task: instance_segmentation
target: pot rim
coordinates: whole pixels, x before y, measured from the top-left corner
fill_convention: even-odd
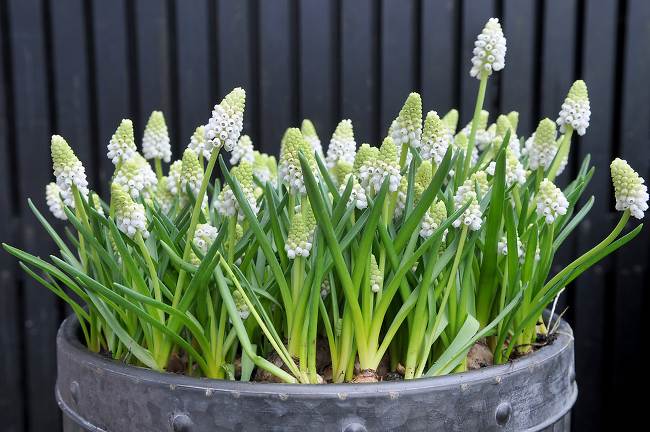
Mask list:
[[[161,372],[138,366],[129,365],[91,352],[83,345],[78,336],[79,323],[75,315],[71,315],[62,322],[57,335],[57,344],[61,350],[72,352],[83,362],[119,375],[129,376],[140,382],[144,381],[176,387],[180,387],[242,393],[297,395],[335,395],[339,397],[343,394],[350,396],[372,393],[385,394],[395,391],[399,392],[451,388],[463,384],[469,384],[490,381],[500,381],[500,378],[529,368],[533,370],[538,365],[560,354],[572,344],[574,339],[571,327],[560,318],[560,325],[556,331],[557,335],[553,342],[531,353],[502,365],[491,366],[461,373],[399,381],[386,381],[375,383],[302,384],[247,382],[206,378],[199,378],[166,372]]]

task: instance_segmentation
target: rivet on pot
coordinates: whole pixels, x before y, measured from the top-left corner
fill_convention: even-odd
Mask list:
[[[175,414],[172,418],[172,428],[174,432],[192,432],[194,426],[192,421],[188,415],[184,414]]]
[[[511,404],[507,402],[501,402],[497,407],[495,413],[495,420],[498,425],[503,426],[507,423],[510,417],[512,410]]]
[[[72,381],[70,384],[70,392],[73,400],[75,404],[78,404],[79,400],[80,387],[77,381]]]
[[[346,425],[342,430],[342,432],[367,432],[367,431],[366,427],[362,424],[357,422],[353,422]]]

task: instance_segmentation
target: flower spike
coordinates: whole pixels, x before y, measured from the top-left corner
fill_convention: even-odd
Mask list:
[[[67,206],[74,208],[75,204],[72,187],[74,184],[81,196],[86,197],[88,194],[88,184],[84,167],[64,138],[58,135],[53,135],[51,141],[51,154],[53,162],[53,169],[62,199]]]
[[[68,220],[67,216],[64,210],[65,205],[61,197],[61,193],[60,189],[56,183],[52,182],[46,186],[46,202],[50,210],[55,217],[62,220]]]
[[[430,207],[425,214],[421,223],[419,235],[423,238],[429,238],[433,233],[447,217],[447,211],[444,202],[440,201],[435,201]]]
[[[547,224],[551,224],[561,215],[566,214],[569,205],[568,201],[560,189],[553,184],[553,183],[546,178],[540,183],[539,190],[539,194],[537,200],[537,213],[540,217],[544,217]]]
[[[254,149],[252,141],[248,135],[242,135],[239,139],[237,145],[232,149],[230,161],[231,165],[235,165],[241,161],[245,160],[251,163],[254,161]]]
[[[323,157],[323,152],[321,142],[318,136],[314,126],[310,119],[304,119],[301,126],[301,131],[304,137],[311,145],[314,151],[319,154],[319,156]]]
[[[229,92],[219,104],[215,105],[213,110],[212,115],[204,129],[205,137],[205,150],[210,156],[215,147],[223,146],[226,151],[231,152],[236,144],[243,128],[243,118],[246,96],[245,91],[238,87]]]
[[[123,187],[114,182],[111,187],[111,193],[112,207],[115,211],[115,219],[117,226],[123,233],[132,238],[139,232],[144,239],[148,238],[149,233],[146,227],[146,219],[144,205],[134,202],[130,195]]]
[[[326,161],[328,168],[333,168],[340,159],[345,162],[352,163],[354,162],[356,147],[356,143],[354,139],[354,134],[351,120],[347,119],[339,122],[330,142],[327,152]]]
[[[564,133],[567,125],[571,126],[580,136],[584,135],[589,124],[591,114],[587,86],[583,80],[578,80],[573,83],[563,104],[556,122],[560,127],[560,131]]]
[[[439,164],[442,160],[453,137],[449,133],[449,129],[443,122],[435,111],[429,111],[425,119],[420,148],[420,154],[424,160],[432,160],[435,164]]]
[[[545,170],[549,169],[558,150],[558,145],[556,141],[557,134],[555,122],[547,118],[540,121],[537,128],[529,140],[526,141],[526,149],[528,156],[528,166],[534,170],[540,168]],[[559,169],[558,174],[561,172]]]
[[[210,158],[210,150],[209,152],[206,145],[205,132],[205,128],[202,124],[195,129],[195,131],[190,138],[190,141],[187,147],[194,151],[197,155],[201,155],[205,158]]]
[[[611,164],[611,174],[615,192],[616,204],[616,209],[620,211],[629,210],[632,216],[638,219],[643,219],[645,210],[648,210],[648,202],[649,196],[647,191],[647,187],[644,183],[644,179],[637,174],[630,166],[627,161],[617,158]]]
[[[180,185],[182,193],[187,190],[188,186],[194,195],[198,195],[199,190],[203,179],[203,169],[194,151],[190,149],[186,149],[183,155],[181,167]]]
[[[474,43],[475,47],[473,51],[472,64],[470,75],[480,80],[482,74],[491,75],[493,71],[498,71],[504,68],[505,64],[505,56],[507,48],[505,38],[500,24],[498,18],[490,18]]]
[[[168,163],[171,158],[171,150],[170,139],[168,134],[168,130],[162,111],[153,111],[150,116],[145,129],[142,142],[142,148],[143,154],[146,159],[160,159]]]
[[[302,213],[297,213],[293,217],[289,231],[287,240],[285,244],[285,248],[288,258],[293,259],[297,257],[308,257],[312,246],[313,228],[303,215]]]
[[[113,182],[123,187],[131,196],[134,200],[139,198],[141,195],[145,198],[149,198],[150,194],[151,188],[156,187],[158,181],[156,175],[149,164],[139,153],[135,153],[133,157],[124,162],[116,172]]]
[[[135,155],[137,151],[134,137],[133,124],[131,120],[127,119],[123,119],[115,132],[112,136],[107,148],[108,148],[107,157],[111,160],[114,165],[118,166]]]
[[[305,194],[306,192],[302,170],[299,158],[299,154],[302,152],[309,163],[311,169],[314,174],[318,173],[318,169],[312,147],[304,138],[299,129],[295,128],[289,128],[283,137],[280,155],[279,172],[280,177],[288,186],[293,193]]]
[[[400,149],[403,144],[410,145],[416,148],[420,148],[420,143],[422,132],[422,103],[420,95],[412,91],[407,98],[397,117],[392,123],[390,129],[390,134],[396,146]]]
[[[249,205],[255,214],[258,210],[255,192],[256,187],[253,178],[253,167],[248,161],[242,161],[240,164],[232,168],[231,172],[232,176],[239,184]],[[238,216],[238,219],[243,220],[244,214],[240,210],[240,205],[232,190],[227,183],[221,191],[215,202],[215,207],[218,213],[224,216]]]

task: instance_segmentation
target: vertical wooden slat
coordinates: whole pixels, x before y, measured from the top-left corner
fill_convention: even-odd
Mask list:
[[[612,335],[615,341],[610,351],[612,355],[609,360],[616,366],[611,369],[612,384],[610,413],[630,412],[620,430],[634,430],[645,417],[645,401],[629,389],[634,388],[644,388],[650,381],[646,374],[640,374],[635,359],[644,359],[644,341],[647,337],[647,309],[650,305],[648,292],[649,276],[649,257],[650,231],[646,225],[640,235],[616,255],[617,269],[615,303],[615,329]],[[637,172],[648,181],[650,177],[650,136],[648,132],[648,120],[650,116],[650,106],[648,102],[648,77],[650,73],[650,2],[642,0],[628,0],[624,32],[624,46],[622,82],[622,102],[620,107],[615,106],[613,113],[620,112],[620,127],[619,136],[613,138],[620,143],[620,157],[626,159]],[[636,226],[640,221],[634,219],[630,226]],[[648,211],[644,220],[648,221]]]
[[[587,154],[591,154],[591,163],[597,168],[584,196],[599,195],[590,213],[580,226],[577,238],[577,250],[579,254],[589,249],[606,236],[612,227],[610,215],[610,198],[607,193],[610,188],[609,166],[612,141],[614,94],[614,81],[616,62],[616,4],[608,0],[586,0],[584,11],[578,11],[584,23],[584,30],[582,51],[583,77],[588,87],[591,106],[591,122],[586,134],[573,148],[573,157],[581,161]],[[607,359],[606,352],[605,328],[608,324],[608,312],[607,291],[612,289],[607,282],[612,280],[607,276],[612,269],[610,260],[605,260],[594,267],[577,280],[574,287],[574,315],[573,326],[576,336],[576,367],[581,393],[576,405],[574,419],[579,430],[596,430],[603,420],[601,415],[605,413],[604,396],[605,382],[602,378]]]
[[[379,120],[379,78],[380,74],[378,37],[381,27],[379,23],[380,11],[375,2],[371,0],[360,0],[352,2],[341,1],[341,106],[341,117],[351,119],[355,129],[355,136],[357,143],[368,142],[376,144],[379,139],[377,124]],[[322,143],[328,142],[324,138]]]
[[[575,78],[576,48],[576,14],[577,4],[575,0],[561,1],[552,0],[544,3],[542,37],[542,50],[539,54],[541,59],[540,94],[540,99],[538,103],[539,119],[546,117],[555,120],[568,91]],[[556,255],[552,272],[556,272],[569,263],[575,252],[575,235],[567,239]],[[560,297],[558,304],[558,311],[565,310],[573,293],[570,289]],[[556,179],[559,186],[565,186],[572,170],[572,162],[569,162],[565,173]],[[576,159],[575,144],[576,140],[574,137],[571,159]],[[569,308],[566,318],[571,318],[574,309]]]
[[[310,118],[314,123],[321,139],[326,140],[331,134],[338,120],[335,116],[338,110],[338,95],[337,74],[338,59],[334,54],[338,53],[337,38],[338,23],[334,20],[338,19],[338,1],[299,0],[300,66],[300,104],[300,118]]]
[[[47,256],[52,250],[51,243],[46,240],[46,235],[27,206],[26,198],[31,197],[39,208],[45,208],[44,189],[52,174],[49,152],[50,122],[48,84],[48,69],[44,29],[45,17],[42,2],[34,0],[9,1],[9,18],[11,22],[11,35],[14,95],[15,139],[18,161],[18,191],[21,222],[21,248],[41,256]],[[25,333],[26,403],[29,414],[29,431],[57,430],[60,423],[60,414],[55,402],[53,392],[56,366],[55,339],[59,318],[57,299],[31,280],[25,277],[23,299]]]
[[[3,389],[0,393],[0,410],[3,414],[3,430],[10,432],[22,432],[24,428],[23,418],[25,405],[24,400],[25,393],[21,381],[25,366],[22,360],[21,323],[19,288],[16,275],[17,267],[13,258],[5,253],[0,253],[0,286],[2,286],[2,299],[0,303],[0,348],[3,352],[0,356],[0,380]],[[10,78],[11,68],[9,53],[4,50],[9,41],[9,30],[5,24],[9,22],[6,13],[6,4],[1,4],[0,9],[0,154],[3,155],[0,165],[1,172],[0,179],[0,238],[4,242],[16,244],[17,238],[14,227],[14,210],[12,200],[12,189],[15,189],[15,180],[10,176],[12,160],[10,149],[11,144],[9,128],[13,126],[11,113],[13,101],[9,94],[13,92]]]
[[[176,150],[184,149],[196,127],[207,122],[213,104],[217,102],[210,100],[210,48],[209,42],[216,17],[209,17],[208,1],[204,0],[192,0],[190,1],[175,1],[175,15],[177,30],[176,37],[177,62],[174,66],[177,72],[179,99],[178,113],[179,117],[179,140],[176,144]],[[176,157],[180,157],[179,153]]]
[[[462,33],[461,44],[459,48],[460,62],[460,78],[461,82],[460,117],[459,128],[471,121],[476,101],[480,81],[470,76],[472,52],[477,35],[481,32],[487,20],[495,15],[495,6],[493,0],[476,1],[464,0],[462,10]],[[493,73],[488,80],[483,109],[490,111],[490,121],[495,121],[495,111],[498,92],[498,82],[500,78],[496,76],[503,71]],[[508,67],[509,57],[507,52],[506,57],[506,68]]]
[[[507,52],[506,67],[501,71],[500,90],[500,110],[504,113],[514,110],[519,112],[518,134],[528,137],[536,126],[539,119],[533,119],[534,110],[535,82],[535,56],[536,41],[535,41],[537,21],[540,17],[535,16],[536,2],[532,0],[505,0],[503,4],[503,19],[502,23],[507,40]]]
[[[98,135],[99,171],[99,190],[104,193],[103,197],[107,200],[108,182],[113,173],[113,164],[106,157],[106,147],[112,135],[122,118],[129,118],[132,114],[130,110],[129,75],[128,63],[126,13],[124,0],[118,0],[107,2],[100,0],[93,0],[92,5],[92,20],[94,35],[94,47],[95,59],[94,63],[96,91],[95,98],[96,102]]]
[[[168,9],[166,2],[159,0],[139,0],[134,3],[134,19],[136,43],[137,63],[137,72],[138,112],[134,126],[137,144],[139,144],[147,120],[153,110],[163,110],[169,127],[173,131],[176,126],[174,120],[171,89],[169,47]]]
[[[278,153],[281,138],[286,128],[292,126],[298,126],[297,107],[296,71],[294,67],[298,53],[294,51],[293,41],[296,36],[294,32],[295,23],[292,19],[291,1],[287,0],[259,1],[259,18],[260,32],[259,36],[260,50],[259,66],[260,70],[260,93],[259,97],[260,109],[260,127],[261,137],[260,148],[267,152]]]
[[[252,28],[251,19],[254,14],[258,13],[256,6],[257,2],[220,0],[217,7],[217,41],[218,94],[215,101],[210,102],[214,104],[234,88],[241,87],[245,89],[247,97],[247,104],[244,116],[244,133],[249,134],[254,141],[254,145],[258,148],[261,137],[257,136],[257,130],[253,126],[259,119],[254,116],[258,113],[259,95],[255,81],[251,44],[261,42],[253,39],[255,34],[250,30],[259,31]],[[269,31],[288,32],[288,27],[280,29],[275,27],[270,23]],[[282,105],[288,105],[288,100],[282,98]],[[271,61],[272,55],[267,51],[267,58]],[[277,149],[272,145],[267,150]],[[281,44],[286,43],[288,39],[283,39]],[[271,81],[269,87],[274,86]]]
[[[381,63],[381,112],[379,128],[380,139],[386,136],[391,123],[398,114],[409,93],[416,90],[416,40],[420,36],[416,34],[417,27],[416,20],[416,3],[411,0],[398,2],[387,0],[382,1]]]
[[[85,33],[83,0],[58,0],[51,3],[52,36],[54,84],[54,92],[56,112],[56,133],[64,136],[83,163],[89,176],[93,176],[96,172],[95,161],[96,143],[92,140],[87,50],[87,41]],[[91,183],[91,188],[96,186]]]
[[[458,106],[457,94],[456,90],[460,76],[456,76],[455,66],[458,60],[459,52],[456,48],[457,36],[457,15],[459,11],[459,3],[453,0],[422,1],[421,26],[421,50],[418,54],[421,58],[421,88],[424,114],[431,109],[442,115],[450,109]]]

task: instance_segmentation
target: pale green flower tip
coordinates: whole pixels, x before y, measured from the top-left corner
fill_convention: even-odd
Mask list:
[[[63,137],[59,135],[53,135],[51,139],[51,156],[52,158],[54,171],[62,170],[67,167],[71,167],[79,162],[79,160],[74,153],[74,152]]]
[[[431,206],[430,211],[433,218],[435,224],[439,226],[447,217],[447,209],[445,203],[442,201],[435,201]]]
[[[468,139],[467,135],[461,132],[455,136],[454,141],[454,147],[457,149],[462,150],[466,150]]]
[[[417,169],[414,178],[414,186],[415,196],[418,200],[422,194],[426,189],[429,185],[432,179],[432,163],[428,160],[424,160]]]
[[[285,133],[282,139],[282,146],[287,154],[290,154],[296,157],[299,151],[305,148],[305,141],[304,137],[301,132],[299,128],[288,128]]]
[[[253,165],[249,162],[244,160],[238,165],[232,168],[231,172],[232,176],[236,179],[244,190],[252,190],[255,186],[253,178]]]
[[[649,196],[647,192],[647,187],[644,183],[644,179],[624,160],[617,158],[610,165],[612,181],[614,186],[616,205],[616,209],[620,211],[629,210],[632,216],[638,219],[644,218],[644,213],[648,208],[648,202]]]
[[[588,96],[588,92],[586,84],[583,80],[576,80],[571,86],[566,99],[571,99],[578,102],[588,102],[589,100]]]
[[[454,134],[458,126],[459,112],[455,109],[451,109],[443,116],[442,121],[447,128],[450,132],[450,133]]]
[[[246,96],[245,90],[239,87],[236,87],[229,93],[225,96],[221,103],[222,106],[227,109],[230,109],[237,113],[243,113],[245,108]]]
[[[160,130],[164,129],[166,132],[167,127],[163,113],[160,111],[154,110],[151,114],[146,125],[145,130]]]
[[[353,166],[353,170],[357,178],[361,167],[361,166],[365,165],[370,164],[378,158],[379,153],[379,149],[371,146],[367,143],[363,143],[359,148],[355,156]]]
[[[250,316],[250,311],[248,306],[244,299],[243,295],[238,290],[234,290],[232,294],[235,305],[241,319],[245,320]]]
[[[315,128],[311,120],[307,119],[302,120],[301,129],[302,134],[306,137],[314,137],[318,138],[318,136]]]
[[[160,159],[168,163],[171,158],[171,149],[170,140],[166,123],[162,111],[153,111],[150,116],[144,131],[142,146],[143,153],[146,159]]]
[[[507,117],[510,122],[513,131],[516,131],[518,126],[519,118],[519,113],[516,111],[511,111],[511,112],[507,114]]]
[[[334,168],[332,170],[335,177],[338,185],[344,185],[346,177],[351,174],[353,169],[353,165],[345,161],[338,161]]]
[[[181,181],[187,181],[190,179],[195,179],[200,176],[201,178],[203,174],[203,169],[198,159],[197,155],[194,151],[190,149],[186,149],[183,154],[182,160],[181,171]]]
[[[400,122],[404,122],[409,125],[413,127],[419,127],[422,121],[422,102],[420,94],[416,92],[411,92],[407,98],[399,114]]]
[[[354,139],[354,134],[353,127],[352,123],[350,119],[344,119],[339,122],[337,126],[333,135],[332,139],[347,140]]]
[[[471,60],[472,64],[470,75],[480,80],[483,74],[491,75],[493,71],[498,71],[504,68],[505,64],[505,56],[507,48],[505,38],[500,24],[498,18],[490,18],[474,43],[473,56]]]
[[[546,223],[551,225],[560,216],[566,214],[570,203],[568,201],[560,189],[552,182],[546,178],[540,183],[537,200],[537,215],[544,218]]]
[[[545,118],[539,122],[538,126],[535,133],[534,141],[536,145],[542,146],[546,146],[550,147],[555,146],[555,142],[557,134],[556,129],[556,124],[551,119]]]
[[[478,192],[482,197],[486,194],[489,188],[489,184],[486,171],[480,170],[473,173],[470,177],[470,179],[477,184],[478,188]]]
[[[514,129],[509,119],[506,115],[501,114],[497,119],[496,124],[496,136],[504,137],[508,130],[514,135]]]
[[[124,141],[135,146],[134,131],[133,124],[130,119],[122,119],[114,135]]]
[[[108,149],[107,157],[111,160],[113,164],[117,165],[131,158],[137,151],[135,141],[132,121],[128,119],[123,119],[112,136],[107,147]]]
[[[399,156],[399,152],[398,148],[392,138],[388,135],[383,141],[381,146],[379,150],[379,156],[382,161],[388,164],[394,165],[394,164],[398,163]]]
[[[429,111],[425,117],[424,126],[422,134],[422,140],[434,140],[440,137],[445,133],[448,128],[435,111]]]

